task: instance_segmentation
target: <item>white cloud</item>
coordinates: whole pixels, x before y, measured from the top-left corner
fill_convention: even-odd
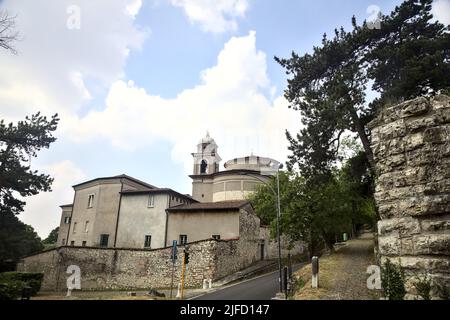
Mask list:
[[[54,179],[52,186],[52,192],[42,193],[25,199],[26,203],[24,212],[20,214],[19,218],[24,222],[33,226],[42,239],[47,237],[50,231],[59,225],[61,216],[61,210],[58,205],[68,204],[72,203],[74,192],[71,186],[86,179],[86,177],[82,170],[76,166],[73,162],[67,160],[46,166],[36,168],[37,170],[51,175]]]
[[[247,0],[170,0],[172,5],[183,8],[185,13],[191,22],[200,24],[203,30],[207,32],[220,33],[228,31],[235,31],[237,28],[237,23],[236,19],[244,17],[245,13],[248,8],[248,4]]]
[[[125,149],[149,148],[154,140],[165,140],[173,144],[172,156],[175,162],[184,164],[187,175],[192,169],[192,159],[190,153],[194,151],[196,143],[209,130],[220,147],[219,152],[224,160],[238,156],[248,155],[252,150],[255,154],[272,157],[282,161],[287,159],[287,141],[284,134],[285,129],[296,132],[299,128],[299,114],[287,108],[287,101],[281,96],[272,101],[265,97],[271,95],[272,90],[267,74],[266,54],[256,49],[256,32],[250,32],[247,36],[230,38],[220,53],[216,65],[202,72],[200,84],[193,88],[184,90],[175,99],[165,99],[150,94],[130,81],[126,83],[120,80],[114,83],[109,92],[104,111],[92,111],[85,117],[72,123],[66,134],[81,142],[88,141],[95,137],[109,141],[115,146]]]
[[[6,0],[0,3],[2,8],[6,8],[11,15],[17,15],[16,21],[21,40],[15,44],[19,53],[17,56],[4,52],[0,53],[0,69],[2,73],[0,84],[1,115],[8,120],[15,120],[33,112],[40,111],[48,115],[57,112],[64,115],[63,119],[75,114],[94,93],[89,91],[86,82],[98,91],[102,88],[107,89],[111,83],[122,77],[126,59],[130,49],[139,50],[147,33],[134,26],[134,17],[139,11],[141,3],[135,0],[119,0],[115,1],[105,0],[57,0]],[[74,13],[68,13],[67,8],[74,5],[80,9],[80,29],[68,29],[67,22]]]
[[[0,52],[0,117],[8,122],[24,118],[24,116],[39,111],[46,115],[59,113],[62,119],[59,128],[63,128],[92,97],[102,89],[108,89],[112,83],[121,78],[129,50],[139,50],[148,32],[138,29],[134,24],[134,17],[138,14],[142,1],[130,0],[57,0],[5,0],[0,2],[0,9],[6,8],[11,16],[17,15],[16,26],[21,38],[15,45],[19,55],[13,55],[4,51]],[[71,185],[85,178],[83,172],[71,161],[64,161],[40,168],[55,177],[53,192],[40,194],[26,199],[27,205],[24,212],[18,217],[27,223],[33,225],[41,237],[46,237],[51,229],[59,225],[60,211],[58,205],[72,202],[73,192]],[[73,5],[79,6],[80,12],[80,29],[71,30],[67,28],[67,20],[70,16],[66,9]]]
[[[450,0],[436,0],[433,5],[433,9],[432,12],[436,20],[438,20],[442,23],[446,25],[450,25]]]
[[[142,0],[134,0],[134,1],[130,3],[130,4],[126,6],[126,12],[134,18],[139,12],[142,6]]]

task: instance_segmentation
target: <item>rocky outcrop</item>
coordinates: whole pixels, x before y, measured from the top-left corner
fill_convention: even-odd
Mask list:
[[[418,278],[426,274],[433,280],[432,297],[436,298],[440,296],[439,286],[445,286],[450,289],[450,97],[442,95],[429,99],[421,97],[383,110],[369,126],[372,134],[372,146],[378,173],[375,196],[379,211],[382,220],[378,224],[378,249],[382,264],[388,258],[402,265],[406,273],[407,298],[418,297],[413,284]]]

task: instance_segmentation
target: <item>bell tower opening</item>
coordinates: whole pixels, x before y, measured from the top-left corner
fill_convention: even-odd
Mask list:
[[[200,170],[200,174],[205,174],[207,173],[207,169],[208,165],[206,161],[207,160],[203,160],[201,161]]]

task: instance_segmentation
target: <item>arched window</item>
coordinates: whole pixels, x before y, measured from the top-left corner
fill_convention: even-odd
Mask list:
[[[207,173],[207,165],[208,167],[206,160],[202,160],[200,167],[200,173],[203,174]]]

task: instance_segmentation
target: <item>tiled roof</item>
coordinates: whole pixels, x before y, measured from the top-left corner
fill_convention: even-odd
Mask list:
[[[225,201],[221,202],[201,203],[194,203],[187,205],[182,205],[174,207],[167,209],[171,212],[184,211],[211,211],[234,210],[238,210],[244,206],[251,203],[249,201],[244,200],[240,201]]]

